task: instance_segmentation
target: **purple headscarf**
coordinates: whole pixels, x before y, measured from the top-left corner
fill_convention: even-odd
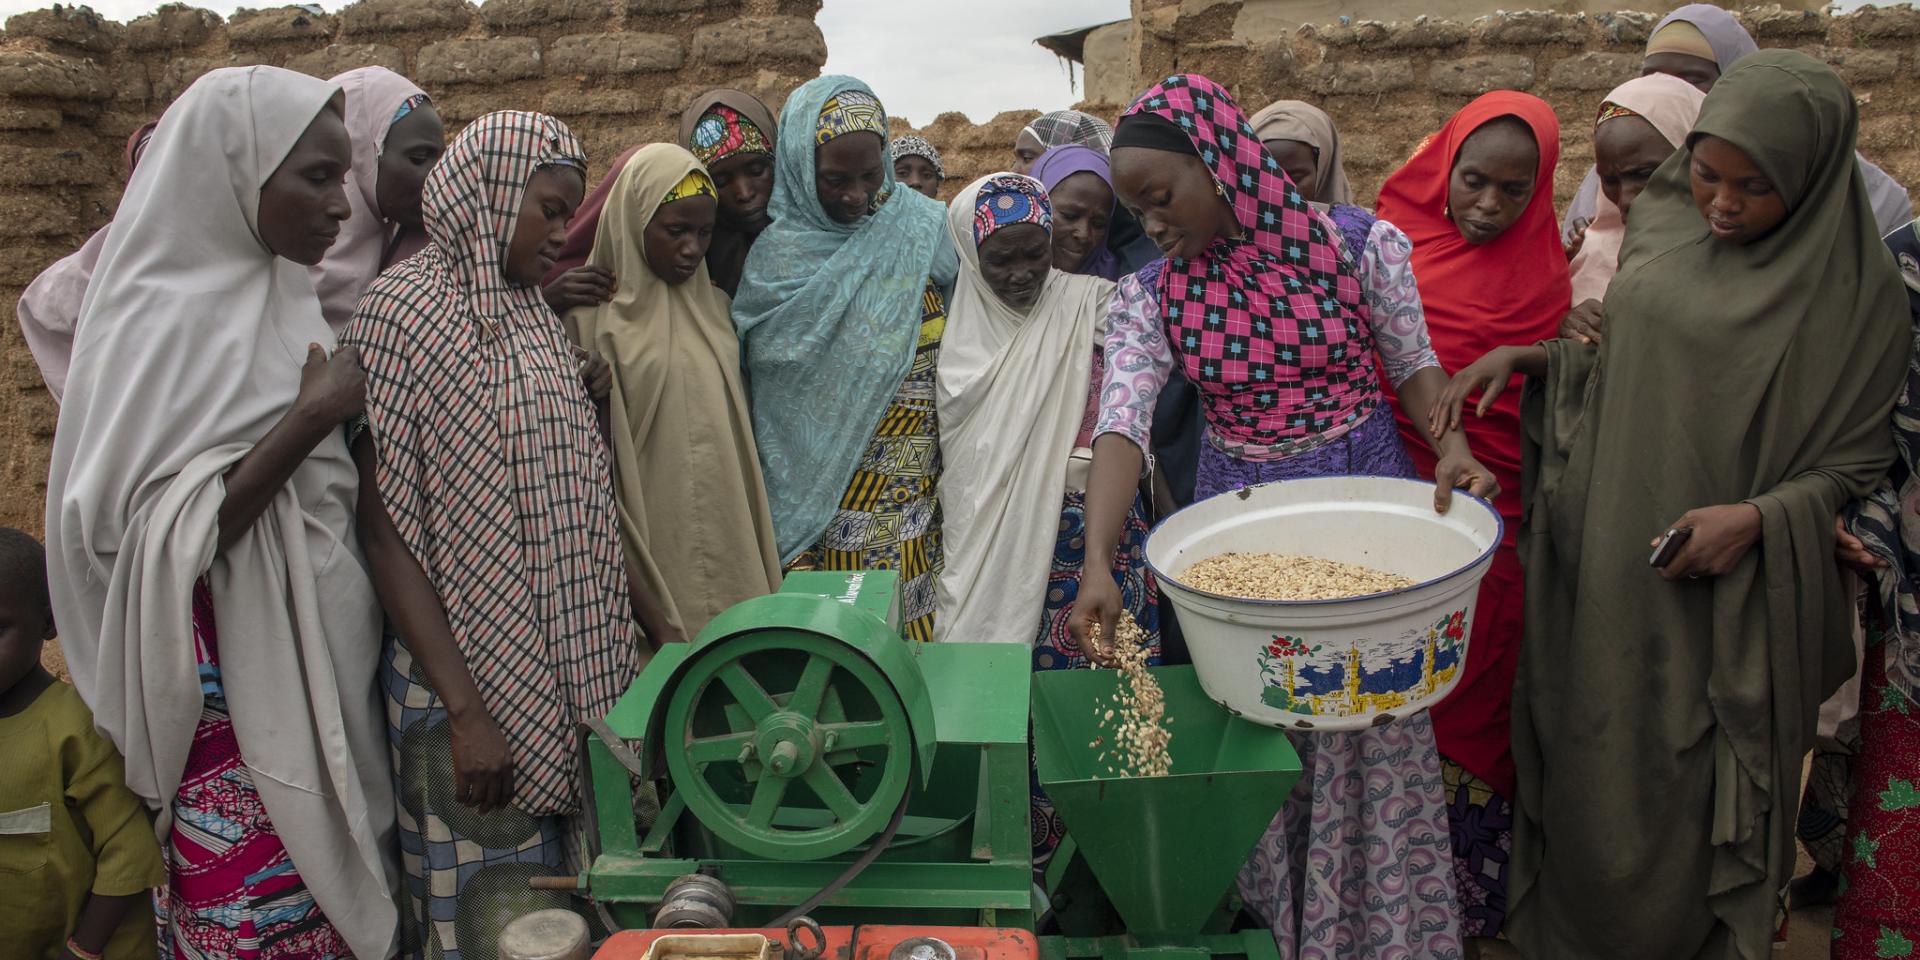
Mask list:
[[[1106,155],[1088,147],[1076,144],[1067,144],[1047,149],[1036,161],[1029,174],[1050,192],[1072,175],[1084,172],[1094,173],[1112,188],[1109,160]],[[1110,280],[1117,280],[1121,273],[1120,264],[1103,237],[1094,250],[1074,273],[1096,276]]]

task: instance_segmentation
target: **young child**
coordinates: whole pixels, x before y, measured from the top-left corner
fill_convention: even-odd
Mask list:
[[[40,664],[41,646],[55,634],[42,545],[17,529],[0,528],[0,758],[0,904],[0,940],[6,956],[32,960],[150,960],[157,952],[152,914],[145,908],[151,888],[165,882],[159,849],[141,799],[125,786],[122,756],[94,728],[91,713],[72,686],[58,681]]]
[[[893,138],[890,142],[890,154],[897,180],[908,187],[936,200],[945,177],[941,156],[936,148],[927,140],[921,137],[908,135]]]

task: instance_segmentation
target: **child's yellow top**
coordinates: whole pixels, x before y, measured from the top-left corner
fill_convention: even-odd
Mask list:
[[[141,800],[125,785],[123,757],[95,730],[89,710],[71,685],[55,682],[19,714],[0,720],[0,856],[0,923],[0,941],[9,957],[52,960],[62,950],[88,894],[115,896],[138,894],[166,881],[152,823]],[[152,912],[137,907],[129,911],[104,952],[105,958],[150,960],[157,954]]]

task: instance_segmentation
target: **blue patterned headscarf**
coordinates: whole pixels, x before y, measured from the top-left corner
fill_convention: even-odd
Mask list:
[[[1031,177],[1011,173],[989,176],[977,192],[972,236],[977,247],[994,232],[1005,227],[1023,223],[1037,224],[1050,234],[1052,230],[1051,204],[1045,189],[1039,181]]]
[[[854,224],[839,224],[821,207],[815,188],[815,138],[782,136],[775,145],[775,186],[769,209],[773,222],[753,244],[732,309],[749,373],[754,428],[782,560],[789,561],[817,540],[832,515],[883,412],[909,370],[918,340],[923,292],[930,276],[950,284],[958,262],[946,238],[945,206],[914,191],[897,189],[890,161],[874,212]],[[814,129],[828,100],[850,91],[873,97],[865,83],[847,76],[822,76],[801,86],[786,100],[778,126],[784,130]]]

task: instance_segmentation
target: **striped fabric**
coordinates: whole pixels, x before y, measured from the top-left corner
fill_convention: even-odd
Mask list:
[[[359,347],[368,376],[368,424],[378,455],[377,483],[397,529],[434,584],[487,709],[509,741],[515,766],[515,807],[535,816],[577,809],[576,721],[605,714],[637,673],[638,657],[607,457],[561,325],[534,287],[512,285],[501,268],[529,177],[542,165],[584,165],[582,148],[562,123],[540,114],[504,112],[482,117],[464,130],[429,176],[424,193],[426,228],[433,241],[421,254],[385,273],[367,292],[341,342]]]

